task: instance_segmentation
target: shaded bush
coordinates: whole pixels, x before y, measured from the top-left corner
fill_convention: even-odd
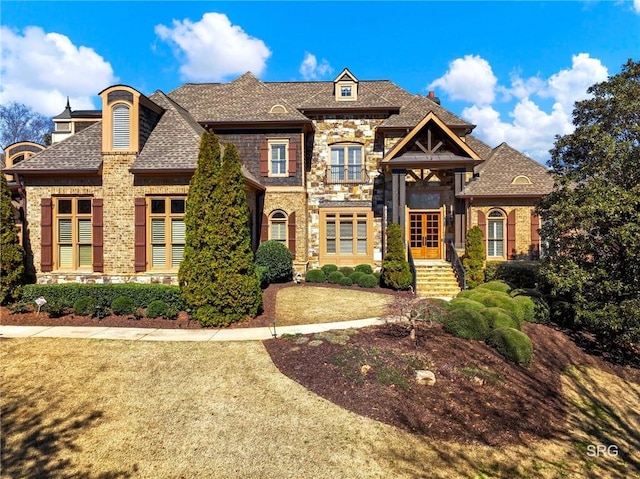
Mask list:
[[[524,333],[512,328],[499,328],[493,330],[487,338],[487,344],[493,347],[503,356],[516,364],[524,366],[530,366],[533,358],[533,347],[530,338]]]
[[[454,335],[465,339],[484,340],[488,337],[489,327],[485,318],[480,312],[461,308],[453,308],[443,320],[443,326],[446,331]]]
[[[267,271],[262,271],[261,280],[267,282],[268,284],[286,282],[292,280],[293,274],[293,256],[289,249],[282,243],[274,240],[270,240],[260,244],[256,252],[255,263],[257,267],[265,267]]]
[[[342,267],[340,267],[339,270],[344,276],[349,276],[355,271],[354,268],[346,266]]]
[[[8,306],[9,311],[13,314],[15,314],[28,313],[33,311],[33,307],[27,302],[23,301],[19,301]]]
[[[378,285],[378,281],[376,277],[372,274],[363,274],[358,280],[358,286],[365,288],[372,288]]]
[[[120,296],[112,301],[111,305],[111,309],[114,314],[119,315],[135,315],[137,312],[133,299],[127,296]]]
[[[80,316],[93,316],[96,312],[98,304],[95,298],[89,297],[82,297],[75,301],[73,305],[73,313]]]
[[[353,281],[351,277],[347,276],[343,276],[339,281],[339,284],[343,286],[351,286],[353,285]]]
[[[265,289],[269,284],[268,277],[268,271],[269,271],[268,267],[264,266],[256,265],[255,268],[255,272],[260,284],[261,289]]]
[[[539,291],[532,289],[517,289],[511,291],[510,294],[515,300],[520,302],[524,310],[525,308],[525,321],[537,323],[545,323],[549,321],[550,317],[550,309],[549,305],[543,296]],[[517,298],[526,298],[526,300],[522,299]],[[530,311],[532,307],[533,312]],[[530,302],[532,306],[528,304]]]
[[[475,300],[466,298],[457,297],[448,302],[447,306],[446,306],[448,310],[461,309],[466,309],[476,311],[481,311],[487,307],[485,305]]]
[[[311,283],[321,283],[325,282],[326,278],[324,271],[321,269],[312,269],[308,271],[307,272],[305,276],[305,281]]]
[[[484,241],[481,229],[477,226],[474,226],[468,230],[465,245],[465,253],[462,259],[464,269],[465,269],[467,285],[472,289],[484,281],[484,264],[485,254]]]
[[[42,310],[47,311],[51,318],[58,318],[68,314],[70,308],[67,302],[62,301],[58,299],[54,299],[49,301],[43,306]]]
[[[539,280],[540,263],[537,261],[492,261],[486,263],[485,276],[485,281],[488,282],[496,280],[507,282],[517,288],[536,288],[538,284]]]
[[[358,281],[365,273],[358,271],[354,271],[350,276],[350,277],[355,285]]]
[[[504,309],[496,307],[487,307],[480,313],[485,317],[491,329],[506,328],[521,329],[521,324],[516,317]]]
[[[328,278],[330,274],[336,271],[338,271],[338,267],[334,264],[325,264],[320,268],[323,272],[324,273],[326,278]]]
[[[148,307],[146,311],[146,316],[150,318],[157,318],[174,319],[178,316],[178,311],[165,302],[159,300],[157,301],[153,301]]]
[[[345,277],[344,274],[339,271],[335,271],[331,273],[330,273],[327,279],[328,282],[332,284],[337,284],[339,283],[341,279]]]
[[[354,271],[360,272],[366,274],[373,274],[373,268],[368,264],[360,264],[356,266],[355,267]]]
[[[384,286],[397,290],[404,290],[409,289],[413,280],[409,265],[407,261],[402,261],[399,260],[395,261],[384,261],[383,266],[382,279]]]

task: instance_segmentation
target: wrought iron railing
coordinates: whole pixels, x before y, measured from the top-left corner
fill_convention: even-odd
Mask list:
[[[369,182],[369,176],[366,168],[362,165],[329,165],[326,170],[326,184],[361,184]]]
[[[467,289],[466,280],[466,273],[461,260],[456,251],[453,240],[449,239],[445,240],[446,248],[446,260],[451,263],[454,273],[457,279],[459,285],[462,290]]]
[[[411,249],[406,241],[405,245],[407,252],[407,258],[412,276],[412,292],[414,295],[417,294],[417,274],[414,260],[411,251]]]

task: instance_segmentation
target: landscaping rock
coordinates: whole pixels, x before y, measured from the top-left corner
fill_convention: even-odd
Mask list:
[[[419,385],[433,386],[436,382],[435,374],[429,370],[416,370],[416,380]]]

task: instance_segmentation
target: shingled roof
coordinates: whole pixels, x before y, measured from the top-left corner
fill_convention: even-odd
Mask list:
[[[506,143],[502,144],[495,148],[491,154],[482,164],[478,166],[476,172],[479,176],[466,185],[460,197],[468,197],[525,196],[542,196],[551,192],[553,185],[553,180],[547,169],[539,163],[516,150]],[[517,177],[521,181],[514,183]]]
[[[97,173],[102,163],[101,153],[102,149],[101,137],[102,129],[102,122],[100,121],[60,142],[54,144],[40,153],[22,161],[11,168],[7,168],[7,172],[29,173],[50,172],[62,173],[66,172],[73,173]]]
[[[467,127],[472,130],[475,125],[469,123],[455,115],[428,98],[416,94],[403,104],[398,114],[393,115],[380,124],[380,128],[412,128],[422,120],[428,113],[432,111],[446,124],[451,127],[460,126]]]

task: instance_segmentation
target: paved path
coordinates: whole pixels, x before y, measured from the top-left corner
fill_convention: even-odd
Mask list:
[[[263,340],[272,338],[274,333],[274,327],[222,329],[197,329],[191,330],[171,329],[101,327],[65,326],[18,326],[0,325],[0,338],[7,338],[80,338],[155,341],[232,341]],[[306,334],[339,329],[357,328],[367,326],[383,324],[387,321],[382,318],[370,318],[360,320],[291,326],[276,327],[275,333],[279,336],[286,334]]]

